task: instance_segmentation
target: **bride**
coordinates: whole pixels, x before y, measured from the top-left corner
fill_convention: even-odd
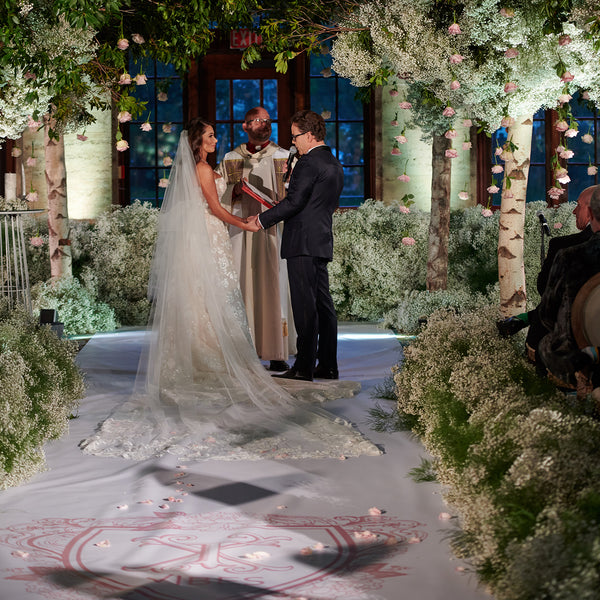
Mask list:
[[[306,385],[287,390],[285,380],[273,380],[258,359],[250,335],[237,275],[233,265],[229,236],[225,222],[247,230],[245,221],[227,211],[218,201],[226,188],[225,181],[212,170],[207,161],[208,154],[215,151],[217,142],[212,124],[196,117],[182,133],[160,213],[158,235],[152,262],[149,291],[153,303],[147,342],[141,356],[133,395],[115,409],[94,434],[79,444],[85,453],[106,456],[118,456],[141,460],[169,452],[183,459],[217,458],[222,459],[292,458],[370,454],[381,454],[378,449],[349,424],[315,405],[315,399],[348,395],[348,382]]]

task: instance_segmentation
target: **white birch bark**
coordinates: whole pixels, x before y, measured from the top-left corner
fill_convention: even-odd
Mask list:
[[[532,115],[516,117],[514,125],[508,128],[507,139],[517,147],[513,153],[506,155],[504,180],[501,203],[501,212],[499,224],[498,257],[498,265],[500,289],[500,310],[503,317],[513,316],[526,311],[526,289],[523,252],[526,193],[530,160],[533,120]]]
[[[54,124],[46,117],[44,131],[45,163],[45,176],[47,191],[48,207],[49,246],[51,269],[51,278],[55,280],[72,277],[71,250],[70,246],[67,201],[66,171],[64,149],[64,139],[62,135],[58,140],[49,138],[49,129]]]
[[[434,135],[432,143],[432,170],[431,207],[428,243],[428,259],[427,264],[426,287],[428,291],[443,290],[447,289],[448,269],[448,254],[450,211],[451,170],[451,159],[445,156],[445,151],[451,147],[451,141],[443,136]]]

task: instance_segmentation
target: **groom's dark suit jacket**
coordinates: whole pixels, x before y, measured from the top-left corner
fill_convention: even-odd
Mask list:
[[[285,221],[282,238],[281,258],[289,258],[299,256],[311,256],[331,260],[333,256],[332,216],[339,204],[339,199],[343,186],[343,168],[328,146],[316,146],[308,153],[300,157],[293,170],[287,195],[278,205],[262,213],[259,218],[263,227],[267,228],[281,221]]]

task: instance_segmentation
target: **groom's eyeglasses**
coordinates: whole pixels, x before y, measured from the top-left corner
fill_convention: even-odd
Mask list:
[[[296,138],[310,132],[306,131],[308,132],[304,132],[297,134],[291,136],[292,142],[295,142]]]
[[[272,122],[273,121],[269,118],[254,118],[256,119],[251,119],[245,122],[248,126],[252,123],[260,123],[271,124]]]

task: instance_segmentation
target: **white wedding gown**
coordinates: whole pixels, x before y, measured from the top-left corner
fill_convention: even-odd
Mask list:
[[[331,457],[381,454],[380,450],[349,423],[326,412],[318,404],[325,399],[352,395],[357,384],[340,381],[323,384],[272,379],[257,357],[251,340],[226,225],[211,213],[197,183],[192,153],[184,130],[161,211],[149,290],[153,298],[152,325],[141,359],[133,395],[115,409],[94,434],[79,445],[86,453],[142,460],[169,452],[184,460],[212,458],[225,460],[244,459]],[[221,177],[215,181],[220,197],[225,190],[226,183]]]

